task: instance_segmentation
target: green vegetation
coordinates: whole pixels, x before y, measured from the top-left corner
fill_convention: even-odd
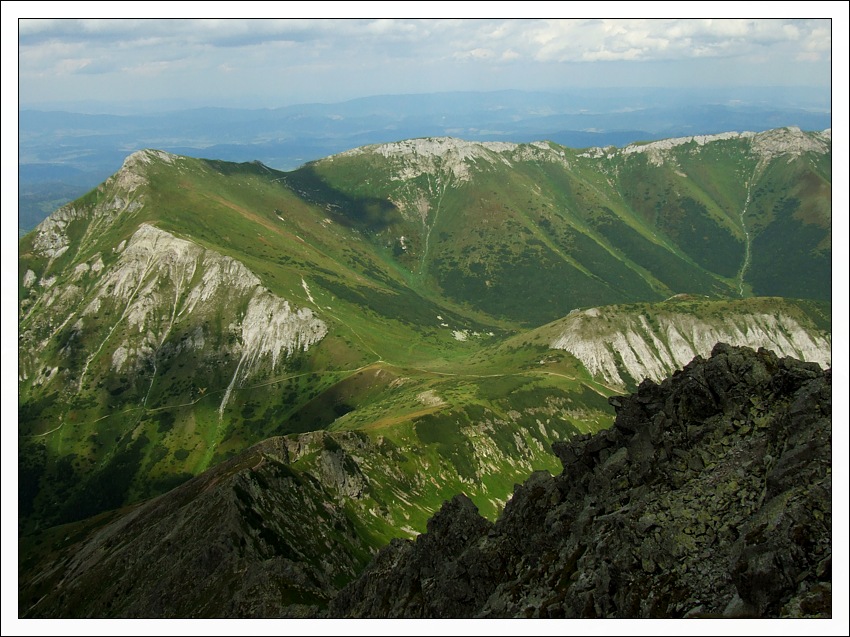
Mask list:
[[[348,504],[375,547],[406,529],[419,530],[444,499],[463,489],[492,517],[517,483],[535,468],[559,470],[549,446],[553,440],[609,426],[613,415],[605,389],[568,353],[548,349],[554,322],[577,308],[623,303],[653,320],[652,304],[676,294],[708,296],[717,302],[737,295],[749,235],[751,259],[744,273],[745,292],[829,301],[830,288],[829,161],[811,156],[772,162],[762,172],[741,141],[671,150],[677,164],[653,165],[641,153],[594,161],[552,144],[559,161],[505,155],[468,161],[468,179],[461,179],[443,158],[417,173],[415,157],[395,158],[367,152],[317,162],[290,174],[260,165],[152,156],[135,168],[143,179],[130,191],[117,178],[75,202],[61,232],[67,251],[48,254],[34,232],[20,240],[21,372],[19,411],[19,502],[23,532],[83,518],[165,492],[264,439],[325,430],[336,436],[358,431],[379,453],[368,465],[375,515]],[[327,335],[309,347],[284,349],[276,366],[268,355],[242,359],[250,294],[231,280],[216,297],[209,286],[225,256],[241,264],[259,280],[258,289],[288,301],[293,312],[307,308],[327,327]],[[196,248],[198,257],[178,267],[178,248],[133,270],[126,265],[128,244],[145,222]],[[297,470],[317,475],[324,454],[347,454],[328,436],[324,446],[295,460]],[[813,301],[803,308],[821,326],[829,323],[829,306]],[[691,296],[670,302],[696,312],[716,312]],[[742,221],[749,188],[753,199]]]

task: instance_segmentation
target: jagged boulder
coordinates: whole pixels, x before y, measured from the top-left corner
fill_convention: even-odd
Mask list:
[[[417,542],[396,542],[380,552],[371,566],[331,602],[330,614],[342,617],[608,617],[631,618],[707,616],[788,617],[826,617],[831,615],[831,371],[770,352],[717,344],[708,360],[699,357],[661,384],[645,380],[634,395],[610,399],[619,414],[612,429],[553,445],[565,468],[556,478],[539,471],[516,490],[500,519],[490,527],[461,496],[446,504]]]

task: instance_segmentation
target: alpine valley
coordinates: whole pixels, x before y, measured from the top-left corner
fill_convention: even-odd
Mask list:
[[[785,128],[758,133],[726,133],[604,148],[571,149],[548,141],[521,144],[425,138],[361,147],[281,173],[258,162],[230,163],[146,150],[130,154],[120,171],[87,195],[57,210],[19,241],[19,613],[21,617],[237,617],[318,616],[369,607],[351,592],[333,603],[339,591],[358,577],[381,547],[423,534],[442,504],[481,512],[469,537],[485,537],[516,487],[540,470],[560,473],[573,437],[581,445],[613,431],[616,405],[711,354],[718,342],[758,349],[764,378],[784,378],[784,356],[809,362],[794,377],[808,379],[831,365],[831,133]],[[522,614],[519,605],[477,599],[486,616]],[[780,607],[753,602],[748,608],[771,613]],[[764,380],[776,403],[781,382]],[[569,483],[570,464],[565,462],[560,482]],[[589,615],[617,616],[600,606]],[[716,350],[737,361],[745,355]]]

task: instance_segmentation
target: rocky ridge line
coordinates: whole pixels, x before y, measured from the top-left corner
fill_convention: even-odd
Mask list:
[[[560,334],[550,342],[550,348],[567,351],[579,359],[592,375],[613,386],[625,388],[628,382],[645,378],[658,382],[684,366],[696,356],[708,356],[716,342],[755,348],[764,347],[782,356],[790,356],[818,364],[825,368],[831,366],[831,337],[827,332],[820,333],[812,326],[803,326],[793,317],[785,313],[759,313],[742,306],[740,312],[731,309],[719,317],[711,318],[660,308],[648,315],[621,312],[615,307],[592,308],[585,310],[575,310],[563,320]]]
[[[465,495],[455,496],[429,521],[427,533],[412,541],[397,540],[381,550],[368,568],[333,600],[329,613],[335,617],[524,618],[829,617],[831,612],[831,371],[768,352],[717,344],[709,360],[699,358],[660,384],[645,380],[634,395],[610,399],[619,414],[612,429],[553,445],[565,468],[559,477],[538,471],[515,492],[496,524],[485,521]]]
[[[330,157],[322,161],[332,161],[336,157],[348,157],[371,153],[377,154],[393,162],[395,169],[393,179],[397,181],[407,181],[424,174],[452,179],[458,182],[470,181],[470,166],[478,162],[489,164],[501,163],[512,167],[511,161],[552,161],[566,164],[565,153],[541,141],[524,144],[505,142],[473,142],[450,137],[435,137],[430,138],[420,138],[356,148]]]
[[[232,391],[264,365],[277,370],[285,358],[299,351],[306,351],[328,333],[327,325],[308,308],[296,308],[263,287],[259,278],[239,261],[175,236],[144,222],[127,242],[122,241],[113,251],[120,255],[105,269],[100,255],[78,266],[71,280],[40,284],[45,291],[21,308],[26,312],[21,331],[21,342],[29,344],[19,362],[19,376],[23,380],[37,376],[34,382],[41,384],[55,380],[55,375],[44,376],[41,354],[58,331],[70,324],[76,334],[82,333],[88,323],[100,319],[107,308],[118,307],[112,325],[88,361],[92,362],[100,353],[109,354],[112,370],[142,372],[152,365],[155,373],[157,353],[168,348],[189,348],[199,351],[210,350],[212,336],[202,326],[212,307],[219,305],[235,307],[238,300],[246,305],[243,313],[233,313],[227,330],[237,337],[224,353],[235,362],[235,370],[220,406],[223,412]],[[67,318],[59,327],[52,324],[48,315],[33,314],[31,308],[47,307]],[[169,345],[178,324],[193,337]],[[77,380],[81,388],[85,375],[85,368]]]
[[[711,135],[699,135],[665,139],[647,143],[632,143],[619,150],[615,147],[600,148],[595,146],[578,156],[586,158],[595,158],[606,157],[610,159],[618,155],[628,155],[638,153],[646,154],[653,165],[659,166],[664,163],[667,151],[687,144],[694,143],[700,146],[719,141],[745,139],[750,141],[752,151],[760,157],[761,162],[766,162],[775,157],[782,155],[798,156],[805,152],[811,152],[823,154],[829,152],[831,145],[831,129],[808,134],[795,126],[791,126],[757,133],[749,131],[739,132],[728,132]]]

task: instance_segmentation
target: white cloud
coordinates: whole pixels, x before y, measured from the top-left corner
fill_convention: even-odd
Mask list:
[[[455,52],[454,56],[456,59],[465,60],[469,59],[476,60],[483,60],[495,58],[496,54],[491,49],[485,48],[476,48],[471,50]]]
[[[684,60],[694,57],[721,57],[734,56],[744,58],[751,54],[757,54],[761,48],[792,45],[818,31],[820,41],[824,40],[824,21],[812,21],[715,19],[697,20],[689,19],[667,20],[645,19],[633,20],[622,19],[584,20],[551,20],[529,24],[528,52],[538,60],[560,62],[611,60]]]
[[[96,76],[113,83],[103,92],[113,94],[129,72],[138,80],[124,88],[128,99],[180,94],[183,85],[211,96],[225,92],[272,91],[270,87],[287,85],[287,104],[298,99],[346,99],[359,94],[470,89],[546,87],[580,76],[590,83],[630,77],[625,70],[612,74],[613,65],[662,61],[680,64],[716,59],[737,68],[758,67],[764,71],[753,76],[779,78],[781,82],[809,83],[810,76],[791,77],[792,70],[828,60],[832,43],[828,20],[562,19],[425,19],[215,19],[53,20],[22,20],[19,27],[20,85],[23,100],[45,99],[54,94],[59,83],[74,91],[73,76],[90,78],[78,88],[88,96],[97,93]],[[661,76],[645,79],[662,85],[667,79]],[[651,67],[634,66],[636,76]],[[606,64],[604,70],[592,71],[593,64]]]

